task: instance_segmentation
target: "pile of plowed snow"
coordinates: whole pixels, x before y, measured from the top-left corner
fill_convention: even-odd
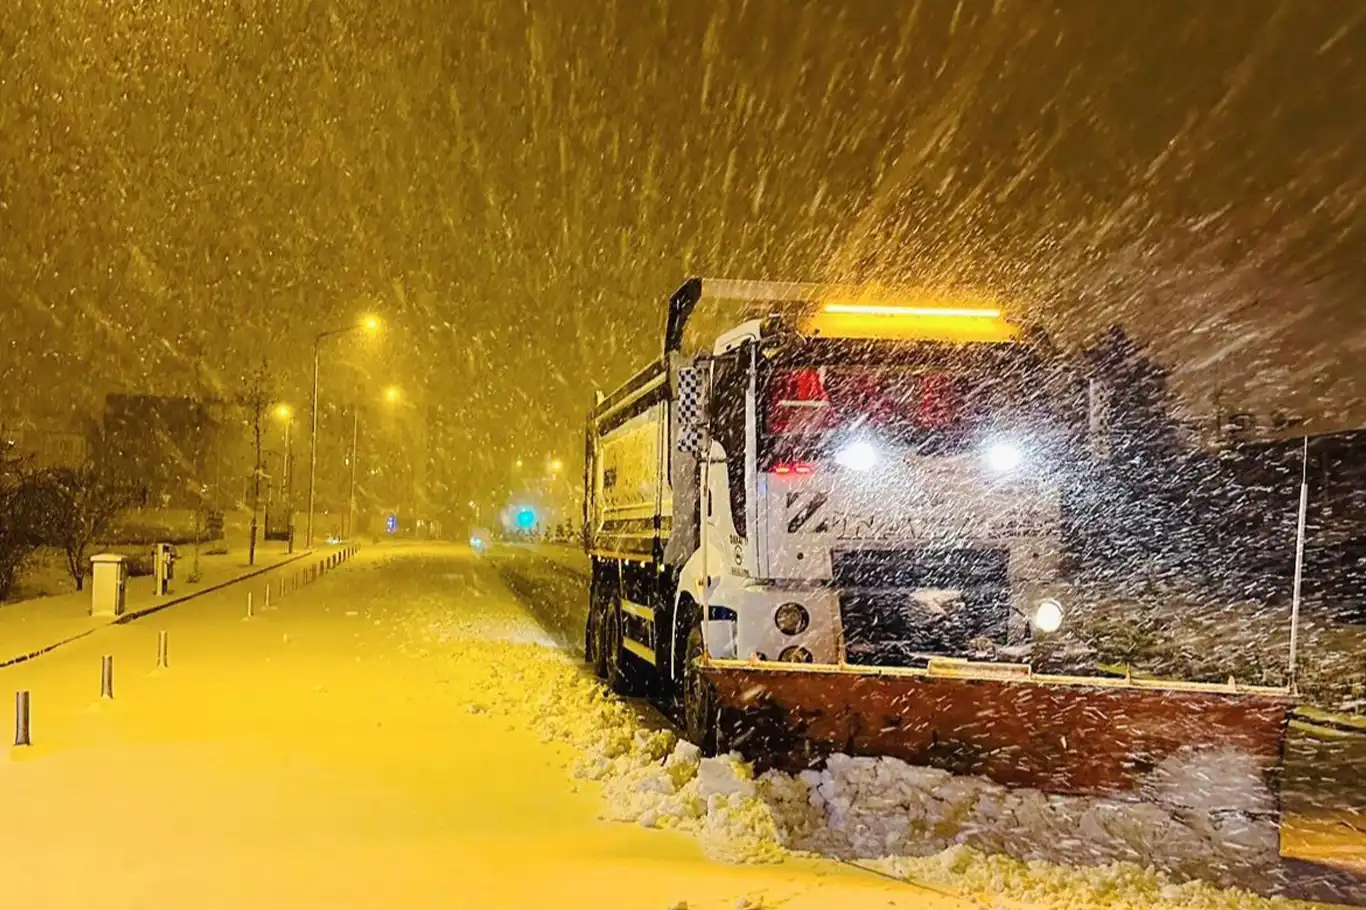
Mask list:
[[[889,874],[972,894],[1006,894],[1048,907],[1219,908],[1272,906],[1272,902],[1240,890],[1221,890],[1211,883],[1263,886],[1277,865],[1277,832],[1271,823],[1196,808],[1180,810],[1007,789],[980,778],[957,776],[887,758],[831,757],[824,768],[790,775],[770,771],[758,777],[736,756],[702,759],[697,748],[664,729],[650,729],[640,715],[559,653],[529,644],[446,641],[489,672],[488,701],[470,708],[535,726],[545,740],[568,743],[579,756],[568,768],[575,777],[602,782],[605,819],[692,832],[712,859],[738,863],[775,862],[794,852],[869,860]],[[1190,786],[1201,769],[1188,767],[1170,775],[1169,787]]]

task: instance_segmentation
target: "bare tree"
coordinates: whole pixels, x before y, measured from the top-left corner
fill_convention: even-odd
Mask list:
[[[43,542],[43,530],[40,523],[45,512],[41,486],[35,482],[35,475],[24,461],[11,457],[7,451],[0,451],[0,600],[7,596],[25,562]]]
[[[251,500],[251,516],[249,538],[249,565],[254,565],[258,531],[258,517],[260,509],[261,480],[264,469],[262,441],[265,417],[273,396],[270,375],[264,358],[258,367],[248,375],[246,391],[241,399],[252,434],[254,458]]]
[[[106,462],[96,454],[77,468],[60,468],[45,472],[43,486],[46,490],[48,506],[44,523],[46,543],[62,550],[66,556],[68,570],[78,590],[82,590],[88,566],[88,552],[91,545],[105,535],[119,516],[134,503],[135,495],[134,487],[119,480]]]

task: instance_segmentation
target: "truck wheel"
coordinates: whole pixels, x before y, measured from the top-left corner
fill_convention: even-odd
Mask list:
[[[604,680],[607,676],[608,666],[604,615],[606,611],[604,604],[605,598],[599,591],[595,582],[591,587],[589,607],[585,624],[585,639],[584,654],[585,660],[594,670],[597,677]]]
[[[688,740],[700,748],[705,756],[713,756],[725,752],[725,745],[719,722],[719,707],[714,689],[700,669],[704,643],[701,614],[696,612],[684,645],[684,660],[682,670],[682,699],[684,730]]]
[[[605,678],[611,691],[624,696],[634,696],[642,693],[642,674],[634,658],[624,647],[624,634],[622,614],[617,596],[613,595],[608,603],[605,619],[605,657],[606,669]]]

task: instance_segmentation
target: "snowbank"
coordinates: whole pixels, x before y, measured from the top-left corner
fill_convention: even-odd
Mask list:
[[[611,695],[575,663],[545,647],[484,639],[474,646],[446,636],[444,642],[488,670],[488,698],[476,710],[536,728],[545,740],[565,742],[579,756],[567,768],[574,777],[602,783],[605,819],[686,831],[696,835],[709,858],[732,863],[777,862],[794,851],[869,861],[888,874],[965,893],[1011,895],[1046,907],[1215,908],[1289,906],[1235,890],[1220,890],[1208,882],[1262,885],[1278,864],[1276,827],[1248,816],[1208,811],[1190,798],[1215,786],[1219,799],[1248,783],[1235,761],[1161,769],[1153,782],[1154,793],[1183,796],[1187,808],[1173,809],[1006,789],[983,779],[912,766],[895,759],[832,756],[824,768],[792,776],[771,771],[759,777],[736,756],[703,759],[697,748],[664,729],[651,729],[644,716]],[[1254,791],[1240,794],[1254,803],[1263,796]]]

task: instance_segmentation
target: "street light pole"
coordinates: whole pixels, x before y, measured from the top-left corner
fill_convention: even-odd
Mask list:
[[[310,458],[308,492],[308,508],[306,538],[308,547],[313,546],[314,530],[315,495],[318,438],[319,382],[320,352],[322,341],[329,337],[360,330],[373,333],[379,329],[379,321],[370,315],[357,324],[320,332],[315,335],[313,347],[313,376],[310,407],[311,413]]]
[[[310,405],[311,417],[310,446],[310,456],[306,529],[306,547],[312,547],[314,530],[315,484],[318,442],[318,411],[320,344],[327,333],[320,333],[315,337],[313,347],[313,372]]]
[[[285,461],[283,470],[284,476],[284,497],[287,520],[287,552],[292,554],[294,547],[294,527],[292,485],[293,481],[292,460],[292,417],[286,420],[285,429]]]
[[[348,539],[354,536],[354,526],[356,475],[358,452],[359,405],[353,407],[353,432],[351,448],[350,469],[350,486],[346,530],[346,535]]]

